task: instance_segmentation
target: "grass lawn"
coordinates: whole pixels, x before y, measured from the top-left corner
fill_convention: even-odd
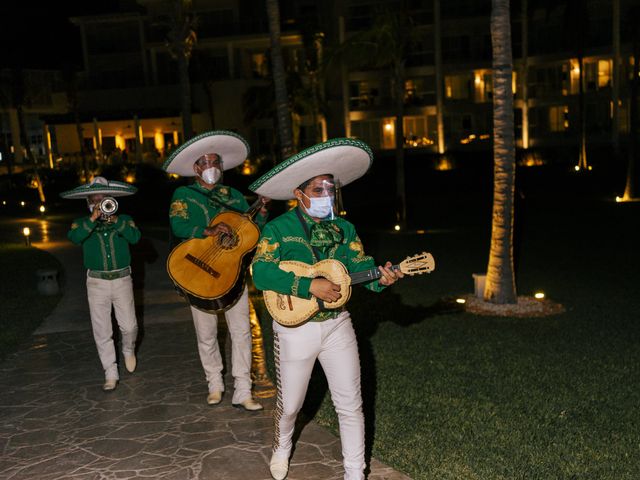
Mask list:
[[[359,338],[369,453],[416,479],[583,479],[616,480],[640,478],[640,279],[640,204],[618,204],[601,200],[572,199],[554,200],[542,196],[527,198],[519,208],[515,250],[519,294],[528,296],[539,289],[568,309],[555,317],[525,319],[475,316],[462,311],[445,299],[473,291],[471,274],[485,271],[489,251],[490,213],[484,204],[469,204],[439,225],[425,225],[427,235],[401,234],[360,231],[366,249],[378,259],[396,261],[424,249],[434,253],[437,271],[428,276],[409,278],[378,295],[356,286],[349,306]],[[337,433],[337,422],[321,371],[312,380],[304,412]],[[271,343],[268,312],[259,304],[269,356]]]
[[[46,252],[33,247],[28,247],[21,244],[0,242],[0,272],[2,272],[0,280],[2,302],[0,302],[0,361],[10,353],[36,329],[42,321],[52,311],[62,295],[46,296],[38,294],[36,270],[41,269],[53,268],[60,271],[61,267],[55,258]]]

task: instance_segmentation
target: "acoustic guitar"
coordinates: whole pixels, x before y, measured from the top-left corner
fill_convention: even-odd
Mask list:
[[[340,286],[341,298],[334,302],[328,303],[314,297],[308,299],[267,290],[263,291],[263,296],[268,310],[275,321],[284,326],[293,327],[301,325],[321,310],[336,309],[344,306],[351,296],[351,286],[356,284],[371,281],[379,278],[383,275],[377,267],[364,271],[350,273],[342,263],[333,259],[324,259],[312,265],[297,261],[283,261],[279,263],[279,267],[286,272],[292,272],[297,276],[312,278],[323,277]],[[430,253],[423,252],[407,258],[398,265],[392,265],[392,269],[409,276],[426,273],[431,273],[435,268],[435,261]]]
[[[262,205],[262,200],[258,199],[246,213],[226,211],[220,213],[207,225],[211,228],[220,223],[226,223],[231,229],[231,234],[222,234],[201,239],[195,238],[184,241],[176,246],[170,253],[167,260],[167,270],[170,277],[191,305],[199,309],[215,313],[227,310],[235,304],[244,290],[246,273],[251,260],[251,255],[258,242],[260,231],[252,219]]]

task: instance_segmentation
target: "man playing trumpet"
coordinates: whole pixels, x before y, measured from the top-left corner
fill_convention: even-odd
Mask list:
[[[84,265],[87,270],[87,293],[94,338],[105,376],[105,381],[102,388],[105,392],[112,391],[116,388],[119,378],[111,318],[111,312],[113,307],[121,334],[122,353],[127,371],[132,373],[136,367],[135,345],[138,329],[135,311],[131,273],[129,245],[139,242],[141,234],[130,216],[126,215],[116,215],[118,204],[114,197],[131,195],[138,190],[134,187],[123,182],[109,181],[102,177],[95,177],[92,182],[61,194],[61,198],[74,199],[86,199],[90,215],[74,220],[67,237],[74,243],[82,246]]]

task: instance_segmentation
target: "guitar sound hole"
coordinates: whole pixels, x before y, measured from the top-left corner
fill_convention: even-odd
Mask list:
[[[218,236],[218,242],[221,247],[226,250],[230,250],[238,245],[239,241],[239,238],[237,234],[233,233],[231,234],[223,233]]]

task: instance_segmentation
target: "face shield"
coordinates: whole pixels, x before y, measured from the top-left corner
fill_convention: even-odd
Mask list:
[[[335,201],[336,189],[335,182],[331,179],[323,179],[319,180],[313,180],[303,189],[301,189],[303,195],[308,199],[310,203],[309,207],[305,207],[307,214],[315,218],[326,220],[333,220],[335,217]],[[304,190],[310,193],[307,195]]]

